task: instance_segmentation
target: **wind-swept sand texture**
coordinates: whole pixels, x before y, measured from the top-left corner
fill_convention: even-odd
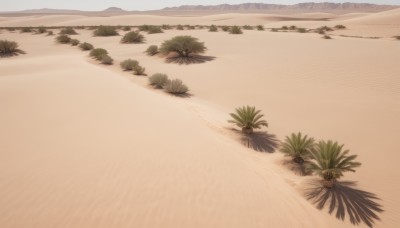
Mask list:
[[[363,165],[353,174],[347,174],[345,180],[358,182],[355,188],[374,193],[382,200],[373,200],[383,206],[384,212],[375,212],[383,221],[376,221],[376,227],[395,227],[400,224],[399,175],[397,170],[400,105],[400,48],[399,43],[391,39],[374,40],[336,37],[332,40],[323,40],[316,34],[280,33],[249,31],[237,36],[221,32],[210,34],[207,30],[179,31],[171,30],[162,34],[146,35],[146,44],[119,44],[120,37],[92,37],[89,30],[77,30],[81,34],[73,37],[108,50],[116,62],[112,67],[99,66],[87,57],[88,53],[71,46],[55,44],[54,37],[4,32],[0,35],[0,39],[16,40],[27,54],[16,57],[0,59],[0,146],[0,227],[354,227],[349,221],[349,211],[345,211],[345,223],[337,219],[326,210],[319,210],[302,196],[301,189],[307,188],[308,177],[297,176],[281,164],[283,159],[281,153],[262,153],[251,150],[238,143],[226,122],[228,115],[235,107],[246,104],[254,105],[263,110],[270,125],[268,132],[271,141],[281,140],[292,132],[301,131],[319,139],[333,139],[345,144]],[[149,45],[157,44],[176,35],[190,34],[202,40],[209,49],[206,54],[217,59],[203,64],[186,65],[166,64],[162,58],[146,56],[143,52]],[[136,59],[146,68],[149,75],[159,72],[166,73],[172,78],[180,78],[190,87],[193,97],[185,99],[176,98],[148,88],[146,77],[134,76],[119,69],[119,62],[128,58]],[[0,23],[13,23],[11,18]],[[371,32],[380,26],[371,26]]]

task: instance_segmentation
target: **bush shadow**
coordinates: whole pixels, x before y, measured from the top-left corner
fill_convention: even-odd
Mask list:
[[[14,51],[15,52],[4,54],[5,53],[0,53],[0,58],[6,58],[20,55],[21,54],[26,54],[26,52],[22,50],[18,49]]]
[[[256,151],[263,152],[274,153],[275,151],[278,147],[280,143],[276,136],[274,134],[270,134],[266,132],[254,132],[251,134],[243,134],[242,131],[235,129],[231,129],[238,135],[239,135],[240,142],[244,145]]]
[[[199,64],[211,61],[212,61],[217,57],[209,56],[195,55],[191,55],[187,57],[182,57],[178,55],[174,55],[172,56],[167,56],[166,60],[164,61],[167,63],[175,63],[180,65]]]
[[[341,181],[336,183],[336,186],[330,189],[323,187],[320,180],[312,180],[307,184],[311,187],[305,190],[305,197],[313,203],[317,208],[321,210],[328,205],[330,214],[335,213],[336,219],[344,220],[347,214],[351,223],[354,225],[358,225],[363,223],[369,227],[373,227],[375,221],[380,220],[378,213],[383,212],[382,205],[376,202],[379,198],[373,193],[357,189],[356,187],[356,182],[348,181]]]

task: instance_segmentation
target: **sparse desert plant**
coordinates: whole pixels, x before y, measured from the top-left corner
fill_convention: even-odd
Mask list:
[[[245,30],[253,30],[253,27],[249,25],[244,25],[243,28]]]
[[[266,30],[265,29],[263,25],[257,25],[257,30],[262,31]]]
[[[76,39],[72,39],[71,38],[70,43],[72,46],[77,46],[80,42],[80,41]]]
[[[71,38],[67,35],[60,35],[55,38],[58,43],[65,44],[69,43],[71,40]]]
[[[240,27],[238,26],[232,26],[229,31],[231,35],[232,34],[242,34],[243,33]]]
[[[107,55],[108,54],[107,50],[100,48],[94,48],[96,49],[92,49],[90,53],[90,56],[96,59],[97,60],[101,60],[103,55]]]
[[[253,133],[253,129],[258,129],[262,127],[263,126],[268,127],[268,123],[264,120],[262,119],[264,116],[259,109],[257,111],[255,107],[248,106],[244,106],[242,107],[236,108],[235,113],[230,113],[230,116],[234,119],[227,122],[232,123],[241,128],[243,133],[247,134],[251,134]]]
[[[148,34],[150,34],[163,33],[162,29],[160,28],[162,27],[156,26],[149,26],[148,31],[147,29]]]
[[[319,28],[315,30],[317,33],[322,35],[325,34],[325,30]]]
[[[120,64],[121,68],[126,71],[130,71],[134,69],[135,67],[135,66],[139,65],[138,61],[130,59],[129,59],[122,61]]]
[[[355,168],[360,167],[361,163],[353,161],[356,159],[357,155],[348,155],[350,150],[343,150],[344,145],[340,145],[336,142],[330,141],[320,141],[314,146],[312,153],[313,160],[311,160],[309,167],[310,171],[319,176],[323,177],[323,186],[326,188],[331,188],[335,186],[337,179],[343,176],[343,172],[355,172]]]
[[[10,32],[12,32],[16,30],[16,29],[12,27],[7,27],[9,28],[5,28]]]
[[[99,26],[93,33],[94,36],[115,36],[119,35],[114,26]]]
[[[48,31],[47,34],[47,36],[53,36],[54,35],[53,31]]]
[[[195,28],[195,26],[191,25],[186,25],[185,28],[186,26],[187,30],[194,30]]]
[[[184,27],[183,26],[179,24],[179,26],[178,24],[176,29],[179,30],[184,30]]]
[[[340,24],[333,27],[336,29],[346,29],[346,26],[342,25],[341,26]]]
[[[21,33],[28,33],[32,32],[32,28],[30,27],[24,27],[22,28],[21,29]]]
[[[145,72],[145,68],[141,66],[138,64],[134,66],[133,69],[133,74],[136,75],[146,75]]]
[[[272,27],[271,32],[279,32],[279,29],[277,28],[273,28]]]
[[[213,25],[211,25],[209,29],[209,32],[217,32],[218,30],[217,26]]]
[[[149,77],[149,84],[158,89],[161,89],[166,84],[168,80],[168,76],[166,74],[156,73]]]
[[[286,155],[284,156],[288,156],[292,158],[294,162],[299,163],[297,164],[302,164],[306,161],[308,161],[311,157],[311,153],[315,143],[314,139],[307,136],[308,135],[303,136],[300,132],[296,134],[294,133],[293,132],[290,136],[286,136],[285,140],[281,147],[280,151]]]
[[[44,26],[40,26],[39,28],[38,26],[37,32],[38,34],[42,34],[47,32],[47,30]]]
[[[190,36],[177,36],[169,40],[163,42],[159,50],[161,54],[167,55],[172,52],[176,53],[181,57],[186,58],[190,56],[192,54],[204,53],[206,49],[206,48],[203,43],[198,41],[198,39]]]
[[[79,45],[79,47],[80,49],[84,51],[88,51],[93,49],[95,47],[91,44],[86,42],[82,43]]]
[[[121,29],[124,31],[130,31],[131,29],[131,27],[127,26],[125,26]]]
[[[152,45],[148,47],[146,51],[147,55],[152,56],[153,56],[159,53],[158,46],[156,45]]]
[[[306,33],[309,31],[307,29],[303,28],[297,28],[297,32],[302,33]]]
[[[14,55],[21,52],[18,48],[18,43],[13,41],[4,40],[0,40],[0,56],[3,56]]]
[[[78,34],[72,27],[69,27],[65,28],[61,29],[61,30],[59,34],[68,35],[74,35]]]
[[[222,26],[221,29],[226,32],[229,31],[230,27],[229,29],[229,26]]]
[[[167,81],[164,86],[164,90],[168,93],[176,95],[182,95],[187,93],[189,89],[188,88],[180,79],[175,79],[171,80],[167,80]]]
[[[324,34],[323,39],[332,39],[331,36],[327,35],[325,35]]]
[[[290,30],[296,30],[297,28],[297,27],[293,25],[288,28]]]
[[[138,27],[139,31],[148,31],[150,27],[150,25],[145,25],[147,24],[143,25],[142,25]]]
[[[395,39],[400,40],[400,36],[394,36]]]
[[[289,30],[289,27],[287,26],[282,26],[281,29],[284,30]]]
[[[171,29],[171,26],[167,24],[164,24],[160,27],[164,30],[168,30]]]
[[[113,64],[113,60],[109,55],[105,54],[101,56],[101,63],[105,65],[111,65]]]
[[[126,33],[121,40],[121,43],[142,43],[144,40],[144,36],[139,33],[140,32],[135,31],[131,31],[131,32]]]

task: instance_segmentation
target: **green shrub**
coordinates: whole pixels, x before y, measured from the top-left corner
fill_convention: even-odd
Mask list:
[[[127,59],[120,63],[121,68],[126,71],[130,71],[134,69],[135,67],[135,66],[139,65],[138,61],[130,59]]]
[[[60,35],[55,38],[58,43],[65,44],[69,43],[71,40],[71,38],[67,35]]]
[[[263,25],[258,25],[257,28],[257,30],[262,31],[264,31],[265,30]]]
[[[218,30],[217,26],[213,25],[211,25],[209,29],[209,32],[217,32]]]
[[[178,24],[176,29],[179,30],[184,30],[184,27],[183,26],[179,24],[179,26]]]
[[[198,42],[198,39],[190,36],[176,36],[170,40],[164,41],[161,46],[160,49],[160,53],[167,55],[172,52],[178,53],[177,54],[181,57],[188,57],[192,54],[203,53],[205,52],[206,48],[202,42]]]
[[[179,95],[185,94],[188,92],[188,88],[181,80],[177,79],[172,79],[174,80],[167,80],[167,81],[164,86],[165,91],[172,94]]]
[[[97,60],[101,60],[103,55],[107,55],[108,54],[107,50],[101,48],[97,48],[92,50],[91,49],[90,56],[96,59]]]
[[[79,47],[81,50],[86,51],[92,50],[94,47],[92,44],[85,42],[81,44],[80,43]]]
[[[346,29],[346,26],[342,25],[341,26],[340,24],[333,27],[336,29]]]
[[[147,31],[148,33],[148,34],[163,33],[162,29],[160,28],[162,27],[156,26],[150,26]]]
[[[70,43],[72,46],[77,46],[80,42],[80,41],[76,39],[72,39],[71,38]]]
[[[150,25],[142,25],[138,27],[139,31],[148,31],[150,27]]]
[[[158,46],[156,45],[152,45],[148,47],[146,51],[147,54],[151,56],[153,56],[159,53]]]
[[[41,26],[39,27],[38,28],[37,33],[40,34],[46,33],[47,31],[47,29],[45,27]]]
[[[134,75],[145,75],[145,68],[141,66],[138,64],[139,65],[135,65],[133,68]]]
[[[13,41],[4,40],[0,40],[0,54],[1,56],[8,55],[12,55],[17,53],[20,52],[18,48],[18,43]]]
[[[114,26],[99,26],[93,33],[94,36],[114,36],[119,35]]]
[[[168,76],[165,74],[157,73],[149,77],[149,84],[156,88],[161,89],[166,84],[168,80]]]
[[[222,26],[221,29],[225,32],[229,31],[230,29],[230,27],[228,26]]]
[[[74,35],[78,34],[73,28],[69,27],[62,29],[59,34],[68,35]]]
[[[101,56],[101,63],[105,65],[111,65],[113,64],[113,60],[109,55],[105,54]]]
[[[131,29],[131,27],[127,26],[125,26],[121,29],[124,31],[130,31]]]
[[[131,31],[131,32],[126,33],[122,39],[121,38],[121,43],[142,43],[144,40],[144,36],[140,34],[141,33],[135,31]]]
[[[21,33],[28,33],[32,32],[32,28],[30,27],[23,27],[25,28],[21,28]]]
[[[243,33],[240,27],[236,26],[232,26],[230,29],[230,34],[242,34]]]
[[[253,30],[253,27],[249,25],[245,25],[244,27],[243,25],[243,29],[248,30]]]
[[[53,31],[48,31],[47,34],[47,36],[53,36],[54,35]]]
[[[307,29],[303,28],[299,28],[298,27],[297,32],[302,33],[307,33],[308,32]]]

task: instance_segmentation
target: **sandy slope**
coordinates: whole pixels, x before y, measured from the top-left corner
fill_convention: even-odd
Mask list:
[[[279,153],[269,154],[248,150],[235,141],[227,129],[226,116],[233,108],[245,104],[255,105],[264,111],[270,124],[268,131],[279,139],[294,131],[302,131],[317,138],[338,140],[359,157],[363,165],[356,174],[347,175],[346,179],[359,181],[357,188],[377,194],[385,211],[379,214],[383,222],[377,222],[377,227],[395,227],[400,223],[399,174],[396,170],[399,147],[396,140],[400,129],[398,118],[400,114],[399,43],[388,39],[376,40],[345,38],[324,40],[315,34],[280,33],[249,31],[240,36],[202,31],[169,31],[163,34],[148,35],[145,45],[119,45],[119,37],[100,38],[91,36],[90,31],[81,30],[77,38],[108,50],[117,63],[115,67],[94,66],[77,48],[53,44],[53,37],[3,32],[0,37],[18,41],[28,55],[0,60],[0,122],[2,127],[0,131],[0,190],[0,224],[5,227],[264,227],[354,227],[348,221],[342,222],[327,213],[316,209],[302,197],[297,189],[305,187],[306,178],[296,176],[280,165],[282,157]],[[144,56],[143,52],[149,44],[159,44],[164,40],[179,34],[190,34],[205,42],[209,50],[206,54],[217,58],[208,63],[185,66],[164,63],[161,58]],[[187,99],[177,99],[146,88],[147,79],[119,71],[117,64],[127,58],[135,58],[146,68],[149,74],[163,72],[174,78],[181,78],[189,86],[194,97]],[[371,26],[369,32],[375,32],[377,26]]]

